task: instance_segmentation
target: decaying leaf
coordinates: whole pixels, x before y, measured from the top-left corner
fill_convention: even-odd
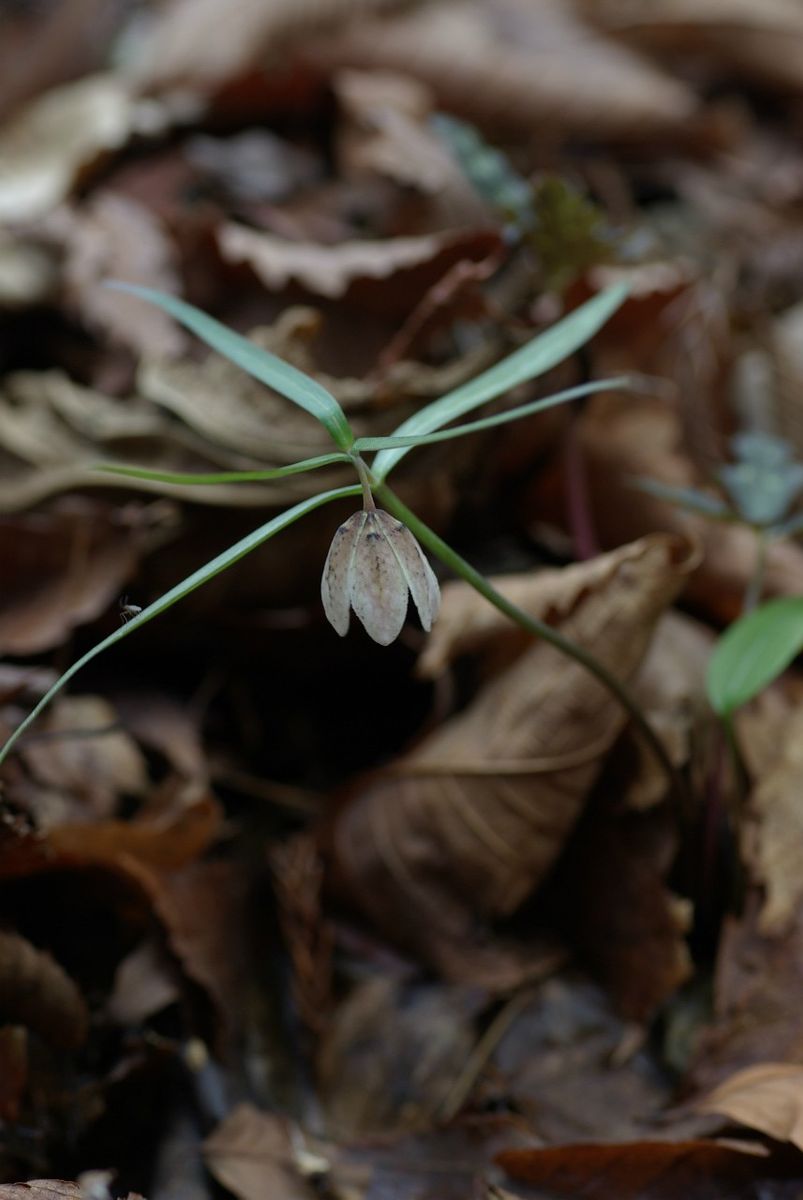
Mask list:
[[[32,654],[59,644],[70,630],[95,618],[121,595],[145,545],[141,530],[120,518],[111,506],[77,497],[57,502],[50,510],[28,515],[0,517],[0,572],[6,583],[0,605],[0,651],[9,654]]]
[[[713,1020],[701,1033],[690,1072],[690,1083],[697,1093],[705,1093],[741,1069],[765,1062],[803,1063],[803,1023],[801,1019],[799,999],[803,985],[803,914],[799,909],[782,934],[770,935],[759,929],[763,904],[761,895],[751,891],[747,896],[742,914],[726,918],[717,954]]]
[[[113,707],[99,696],[66,697],[54,706],[40,727],[40,736],[20,745],[20,755],[26,770],[26,777],[8,782],[8,800],[32,817],[41,832],[70,821],[109,817],[115,812],[121,797],[143,797],[149,784],[144,758],[133,740],[119,724],[119,718]]]
[[[89,1020],[86,1004],[77,986],[50,954],[36,948],[17,934],[0,931],[0,1020],[25,1025],[55,1047],[72,1050],[80,1047],[87,1037]]]
[[[260,1111],[249,1104],[241,1104],[217,1127],[204,1143],[204,1159],[213,1176],[240,1200],[263,1200],[267,1197],[280,1197],[284,1200],[313,1200],[315,1193],[312,1183],[305,1180],[299,1159],[303,1153],[302,1145],[294,1141],[289,1124],[277,1116]],[[318,1166],[318,1174],[326,1164],[316,1156],[310,1156]]]
[[[375,977],[355,987],[337,1010],[323,1041],[318,1064],[321,1090],[331,1126],[343,1138],[429,1127],[439,1117],[441,1109],[464,1066],[476,1040],[472,1020],[482,1005],[481,993],[474,989],[447,987],[441,984],[397,983],[386,977]]]
[[[411,74],[429,85],[444,108],[487,123],[530,130],[542,120],[559,129],[582,131],[583,136],[605,136],[648,132],[675,127],[691,117],[695,108],[695,98],[682,84],[620,45],[598,37],[565,6],[550,0],[500,0],[480,5],[464,3],[434,3],[395,16],[356,20],[343,30],[312,43],[307,51],[329,69],[347,67],[383,69]]]
[[[121,280],[173,293],[179,290],[179,279],[174,260],[175,252],[157,216],[135,200],[108,190],[98,190],[80,207],[63,206],[51,214],[41,228],[64,248],[63,280],[69,303],[76,308],[91,329],[109,335],[113,342],[128,346],[137,352],[168,358],[177,357],[187,345],[187,339],[177,324],[155,306],[142,304],[131,297],[102,286],[108,280]]]
[[[779,1141],[789,1141],[803,1151],[803,1066],[769,1062],[748,1068],[729,1077],[709,1094],[696,1102],[699,1111],[719,1113],[734,1121],[760,1131]]]
[[[338,149],[345,171],[349,174],[371,173],[389,177],[406,186],[412,186],[432,197],[442,196],[444,201],[438,210],[451,215],[451,223],[484,224],[488,217],[487,210],[468,183],[448,149],[425,121],[434,108],[434,96],[429,88],[406,74],[383,71],[345,70],[335,73],[334,90],[348,120],[340,135]]]
[[[291,282],[298,282],[314,295],[336,298],[342,296],[354,281],[392,279],[394,286],[404,291],[398,276],[410,271],[426,269],[432,283],[458,261],[481,260],[500,245],[494,233],[451,234],[344,242],[331,246],[291,241],[229,222],[218,231],[218,242],[223,258],[233,263],[247,262],[268,288],[279,291]]]
[[[460,949],[472,944],[482,921],[510,915],[545,877],[561,851],[610,746],[624,724],[624,715],[605,689],[581,668],[547,645],[537,643],[486,685],[465,711],[444,723],[413,751],[363,787],[340,814],[333,833],[337,880],[375,924],[416,949],[448,975],[482,978],[480,958],[460,962]],[[552,600],[564,634],[587,646],[624,679],[632,676],[648,646],[657,619],[682,585],[695,559],[688,543],[658,534],[586,564],[564,570],[562,595],[552,572]],[[544,606],[539,574],[534,574],[522,606],[536,613]]]
[[[712,69],[717,65],[764,84],[796,89],[803,86],[801,55],[803,51],[803,17],[796,0],[767,0],[758,7],[746,0],[659,0],[655,3],[650,0],[584,0],[584,8],[592,20],[615,33],[621,32],[634,43],[679,52],[694,50]]]
[[[526,1119],[528,1128],[543,1144],[554,1145],[589,1139],[625,1141],[643,1136],[667,1102],[668,1085],[651,1062],[649,1053],[633,1037],[634,1028],[617,1016],[604,992],[569,967],[539,984],[513,995],[502,1008],[499,1021],[511,1014],[474,1097],[474,1103],[497,1104],[504,1102]],[[630,1053],[622,1052],[629,1040]]]
[[[127,71],[142,87],[153,88],[179,84],[194,86],[204,93],[262,63],[273,61],[281,50],[286,55],[293,44],[308,39],[313,30],[327,29],[352,16],[363,20],[367,11],[393,9],[400,0],[298,0],[264,4],[246,0],[170,0],[156,14],[141,41],[137,54],[127,65]]]
[[[766,1153],[758,1149],[737,1148],[711,1141],[644,1141],[618,1145],[584,1144],[542,1149],[505,1151],[496,1159],[508,1174],[555,1197],[586,1197],[593,1200],[674,1200],[681,1195],[695,1198],[700,1180],[713,1181],[717,1198],[735,1200],[749,1194],[756,1181],[767,1173]]]
[[[773,763],[757,782],[750,796],[747,819],[743,827],[743,847],[747,863],[756,882],[763,887],[765,898],[759,920],[759,930],[768,935],[782,935],[790,922],[797,918],[803,899],[803,880],[799,869],[803,850],[803,814],[800,802],[800,789],[803,778],[803,720],[799,711],[793,711],[783,725],[775,730]]]
[[[0,220],[11,222],[28,222],[47,213],[68,196],[77,178],[105,156],[121,147],[145,118],[145,110],[136,101],[127,85],[117,77],[105,74],[92,76],[53,90],[33,102],[0,131],[0,173],[4,179],[0,199]]]

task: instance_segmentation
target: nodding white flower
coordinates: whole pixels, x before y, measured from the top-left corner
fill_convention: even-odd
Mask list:
[[[324,566],[321,588],[322,601],[327,618],[341,637],[348,632],[352,608],[372,639],[383,646],[394,641],[403,627],[408,605],[408,592],[412,596],[424,629],[429,631],[440,607],[440,589],[436,578],[416,539],[406,526],[385,511],[374,509],[356,513],[337,529]]]

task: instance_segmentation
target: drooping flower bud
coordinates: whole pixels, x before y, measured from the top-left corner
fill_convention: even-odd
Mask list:
[[[372,639],[386,646],[396,639],[403,627],[408,605],[408,592],[412,597],[425,630],[429,630],[439,610],[440,592],[437,580],[416,539],[406,526],[385,511],[374,509],[356,513],[338,528],[328,553],[324,568],[321,587],[322,601],[327,618],[341,637],[348,632],[352,608]]]

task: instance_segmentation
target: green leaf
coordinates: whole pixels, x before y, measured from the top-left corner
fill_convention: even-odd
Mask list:
[[[507,423],[526,417],[580,397],[605,390],[619,390],[633,388],[633,379],[629,376],[622,376],[613,379],[586,383],[479,420],[450,428],[439,432],[406,437],[359,437],[353,447],[355,452],[411,447],[436,443],[468,435],[475,432]]]
[[[257,482],[274,480],[331,465],[352,462],[350,456],[344,453],[337,452],[312,458],[278,468],[254,471],[201,474],[166,472],[126,465],[106,464],[98,464],[94,469],[106,473],[170,484],[187,485],[210,485],[243,482]]]
[[[331,393],[308,375],[226,327],[218,321],[178,298],[147,288],[118,281],[108,281],[105,286],[135,296],[154,304],[164,310],[216,351],[229,359],[246,372],[280,393],[316,418],[327,430],[339,449],[348,450],[354,441],[354,434],[340,405]]]
[[[787,668],[803,647],[803,597],[786,597],[770,601],[735,622],[718,641],[708,667],[706,685],[710,702],[717,713],[726,718],[756,695]]]
[[[183,598],[309,512],[329,502],[349,496],[361,495],[361,487],[355,485],[325,492],[301,502],[271,520],[217,556],[171,589],[87,652],[64,672],[15,731],[0,750],[0,763],[2,763],[18,739],[71,678],[95,657],[165,611]]]
[[[411,436],[431,433],[519,384],[536,377],[559,363],[590,339],[627,297],[627,286],[619,283],[587,302],[549,329],[482,374],[427,406],[403,422],[394,432],[394,436]],[[381,450],[372,465],[372,473],[381,481],[409,451],[409,447]]]

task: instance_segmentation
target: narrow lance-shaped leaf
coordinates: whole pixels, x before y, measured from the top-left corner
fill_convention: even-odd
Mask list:
[[[770,601],[735,622],[718,641],[710,661],[706,680],[707,692],[711,705],[720,716],[727,717],[753,698],[784,671],[803,648],[803,597],[785,597]]]
[[[592,299],[487,371],[427,406],[403,422],[394,432],[394,437],[427,434],[439,429],[506,391],[551,369],[590,339],[626,298],[628,289],[623,283],[608,289]],[[381,450],[372,466],[373,474],[381,481],[409,451],[409,447]]]
[[[180,600],[309,512],[331,501],[359,494],[362,489],[357,485],[326,491],[301,502],[271,520],[214,558],[171,589],[83,655],[52,686],[0,750],[1,764],[19,738],[70,679],[95,657],[165,611]]]
[[[628,375],[607,380],[585,383],[516,407],[494,415],[438,432],[414,436],[359,437],[352,448],[357,452],[420,446],[446,441],[521,419],[577,398],[605,390],[634,388],[634,379]]]
[[[278,468],[250,471],[237,471],[213,473],[193,473],[167,472],[127,465],[108,463],[98,464],[95,469],[105,473],[169,484],[186,485],[211,485],[238,482],[258,482],[275,480],[332,465],[352,462],[350,456],[344,453],[335,452],[331,454],[319,456]]]
[[[163,309],[212,348],[254,377],[280,393],[316,418],[327,430],[335,443],[341,450],[348,450],[354,441],[354,434],[341,407],[333,395],[314,379],[268,351],[261,348],[186,302],[155,290],[117,281],[109,281],[106,286],[138,297]]]

